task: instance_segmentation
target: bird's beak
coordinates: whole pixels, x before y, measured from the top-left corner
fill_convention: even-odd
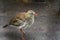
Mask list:
[[[36,13],[33,15],[38,16],[38,14]]]

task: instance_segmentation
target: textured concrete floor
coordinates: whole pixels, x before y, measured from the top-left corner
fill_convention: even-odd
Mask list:
[[[27,5],[22,7],[22,6],[15,4],[17,5],[13,5],[12,3],[12,5],[7,3],[5,4],[4,2],[4,5],[1,1],[0,3],[1,7],[0,5],[0,40],[21,40],[21,34],[18,29],[12,27],[8,27],[4,29],[1,27],[9,22],[9,21],[16,13],[24,11],[31,9],[35,11],[39,14],[36,18],[35,16],[35,22],[32,26],[32,27],[25,30],[26,31],[25,36],[26,40],[60,40],[60,20],[58,16],[57,15],[59,9],[59,5],[58,1],[55,1],[55,3],[49,4],[45,3],[37,4],[33,4]]]

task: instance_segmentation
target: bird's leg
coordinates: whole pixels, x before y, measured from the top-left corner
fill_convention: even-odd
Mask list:
[[[20,31],[22,34],[22,40],[25,40],[25,35],[24,37],[25,33],[24,31],[21,27]]]

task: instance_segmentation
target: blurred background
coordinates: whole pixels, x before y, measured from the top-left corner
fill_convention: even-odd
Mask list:
[[[5,24],[9,23],[10,19],[19,12],[21,12],[26,11],[31,9],[38,13],[38,15],[39,16],[35,17],[35,21],[31,28],[27,28],[25,31],[25,36],[26,40],[60,40],[60,0],[0,0],[0,40],[21,40],[21,34],[18,29],[12,27],[8,27],[4,29],[2,28]]]

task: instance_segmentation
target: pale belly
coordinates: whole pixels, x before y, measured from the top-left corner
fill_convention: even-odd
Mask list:
[[[32,19],[27,20],[27,24],[25,25],[24,29],[28,28],[32,27],[31,26],[34,22],[34,18],[30,18]]]

